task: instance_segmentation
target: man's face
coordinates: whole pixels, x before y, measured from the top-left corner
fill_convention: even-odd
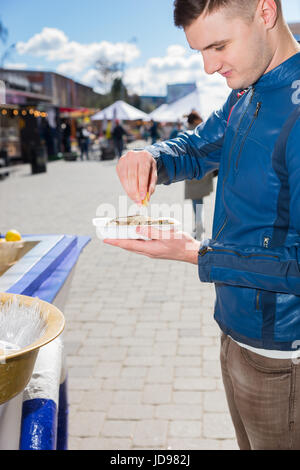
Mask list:
[[[267,40],[265,28],[257,13],[254,19],[249,25],[243,18],[230,18],[228,14],[223,8],[205,17],[202,15],[189,26],[185,30],[186,37],[191,48],[200,51],[203,57],[205,70],[207,74],[219,73],[226,78],[228,86],[233,89],[244,89],[256,82],[266,71],[272,59],[272,52]]]

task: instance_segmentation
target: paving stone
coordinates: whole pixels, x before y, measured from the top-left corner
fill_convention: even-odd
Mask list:
[[[113,396],[110,391],[95,390],[93,391],[88,391],[82,392],[80,403],[78,408],[83,411],[106,411],[107,407],[112,403]]]
[[[148,368],[144,367],[123,367],[121,373],[121,377],[129,377],[133,378],[142,377],[146,377],[148,370]]]
[[[129,377],[114,377],[110,378],[104,379],[103,384],[102,386],[103,390],[142,390],[144,387],[144,382],[145,382],[143,378]]]
[[[110,419],[116,419],[135,420],[150,419],[154,417],[154,406],[150,405],[142,405],[128,404],[126,405],[114,405],[109,407],[107,413],[107,417]]]
[[[204,347],[203,350],[203,359],[206,360],[212,361],[213,360],[219,360],[220,354],[220,348],[216,346],[212,347]]]
[[[175,377],[202,377],[202,368],[198,367],[176,367],[175,370]]]
[[[155,414],[156,418],[172,420],[202,420],[202,407],[198,405],[176,404],[171,405],[159,405],[156,407]]]
[[[74,377],[70,377],[68,380],[68,385],[69,389],[74,390],[100,390],[103,382],[103,379],[89,378],[82,380],[82,378]]]
[[[162,331],[157,331],[155,340],[158,342],[169,342],[176,341],[178,337],[178,331],[176,330],[170,330],[164,331],[164,330]]]
[[[206,378],[185,378],[183,379],[179,378],[181,379],[176,379],[174,382],[174,390],[204,390],[202,391],[209,390],[215,390],[216,388],[216,382],[214,379]]]
[[[138,356],[127,357],[123,363],[127,366],[158,366],[162,365],[162,358],[158,356],[154,356],[150,355],[148,356],[144,356],[136,357]]]
[[[204,413],[203,418],[203,433],[204,437],[208,438],[219,439],[226,438],[231,439],[235,438],[235,434],[232,422],[230,416],[226,413]]]
[[[138,391],[115,391],[113,397],[113,403],[120,404],[140,404],[141,402],[142,396],[142,392]]]
[[[236,440],[225,439],[220,441],[221,443],[221,450],[239,450],[239,448]]]
[[[188,391],[174,391],[173,394],[173,402],[177,404],[201,404],[203,401],[203,392],[197,391],[192,391],[194,392]]]
[[[97,353],[98,351],[98,356],[101,361],[123,361],[127,354],[127,348],[125,347],[108,347],[104,348],[98,348]]]
[[[97,377],[106,377],[104,378],[111,377],[115,377],[120,375],[121,368],[121,364],[116,362],[101,362],[101,364],[97,366],[95,373],[96,378]]]
[[[107,420],[104,424],[101,434],[102,437],[113,437],[130,438],[132,439],[134,431],[136,427],[136,422],[132,421],[123,421],[111,420]]]
[[[196,367],[200,367],[202,364],[202,357],[200,356],[178,356],[174,357],[164,357],[162,363],[163,361],[163,365],[170,366],[176,366],[181,367],[179,366]]]
[[[158,404],[171,403],[172,393],[172,389],[171,385],[167,385],[159,384],[161,385],[154,384],[156,385],[148,385],[148,384],[144,386],[143,401],[143,403],[152,404]]]
[[[97,412],[93,411],[93,412],[89,411],[81,412],[77,412],[71,417],[69,425],[69,431],[70,435],[77,437],[84,437],[97,436],[99,435],[103,425],[105,417],[105,413]]]
[[[167,367],[161,367],[157,366],[159,367],[150,367],[146,378],[146,382],[149,383],[154,383],[158,384],[163,383],[170,383],[173,381],[174,373],[174,367],[171,366]]]
[[[202,424],[201,421],[173,421],[170,423],[169,430],[169,436],[171,437],[175,437],[194,438],[201,437]]]
[[[71,406],[76,405],[77,405],[81,402],[83,395],[84,392],[81,390],[76,390],[70,389],[72,390],[68,390],[68,399]]]
[[[224,413],[228,412],[228,406],[227,401],[225,395],[223,391],[209,391],[211,392],[206,392],[204,393],[204,397],[203,408],[205,412],[219,412]]]
[[[93,377],[95,369],[95,367],[69,367],[68,369],[68,373],[70,377],[81,377],[82,379],[86,378],[90,378]]]
[[[161,446],[166,444],[167,438],[168,422],[160,420],[161,421],[153,420],[142,420],[137,423],[135,430],[133,434],[133,444],[137,446]]]
[[[220,450],[220,441],[216,440],[188,438],[168,438],[167,449],[172,450],[178,450],[176,449],[185,450]]]
[[[202,365],[203,375],[205,377],[211,377],[220,378],[221,376],[221,371],[220,360],[214,361],[210,361],[204,360]]]
[[[132,440],[124,438],[115,437],[107,438],[109,437],[105,438],[81,439],[79,450],[130,450],[132,447]]]

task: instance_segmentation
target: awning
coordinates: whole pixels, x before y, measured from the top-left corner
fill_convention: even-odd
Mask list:
[[[61,117],[72,118],[77,118],[94,115],[97,110],[94,108],[59,108],[60,114],[61,112]]]
[[[119,100],[113,104],[94,115],[91,119],[94,121],[99,120],[125,120],[132,121],[141,120],[150,121],[149,116],[145,113],[137,108],[134,107],[123,101]]]

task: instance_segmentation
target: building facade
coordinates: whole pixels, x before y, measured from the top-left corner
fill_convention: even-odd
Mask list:
[[[0,105],[0,152],[6,152],[10,159],[19,159],[25,161],[30,161],[31,147],[39,146],[42,140],[48,148],[48,154],[57,154],[61,149],[61,130],[60,121],[61,113],[83,109],[96,109],[99,105],[99,94],[94,92],[92,88],[81,84],[56,73],[25,70],[16,70],[0,69],[0,81],[4,84],[5,94],[5,102]]]

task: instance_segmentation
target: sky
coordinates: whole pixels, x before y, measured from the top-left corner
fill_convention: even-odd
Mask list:
[[[16,43],[16,51],[5,61],[5,67],[12,68],[53,71],[72,78],[87,85],[97,88],[97,73],[93,67],[98,58],[102,58],[125,63],[124,80],[130,92],[149,95],[165,95],[167,83],[179,83],[195,81],[203,87],[212,87],[221,100],[228,89],[223,78],[216,75],[209,77],[204,73],[201,55],[189,50],[183,31],[173,25],[173,0],[34,0],[0,0],[0,18],[9,31],[7,46]],[[284,11],[286,19],[291,22],[300,21],[300,0],[283,0]],[[5,48],[0,45],[0,56]]]

